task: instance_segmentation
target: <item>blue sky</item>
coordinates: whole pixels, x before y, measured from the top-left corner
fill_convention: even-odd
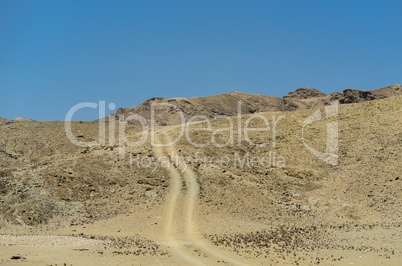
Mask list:
[[[185,97],[202,96],[237,91],[281,97],[291,91],[304,86],[313,87],[327,93],[348,88],[363,89],[374,89],[397,83],[402,83],[402,1],[344,0],[329,1],[315,0],[242,1],[233,0],[197,1],[106,1],[0,0],[0,116],[10,119],[21,116],[39,120],[63,120],[69,109],[77,103],[105,100],[107,104],[113,102],[119,107],[133,107],[151,97]],[[73,120],[92,120],[97,118],[97,110],[85,109],[75,115]]]

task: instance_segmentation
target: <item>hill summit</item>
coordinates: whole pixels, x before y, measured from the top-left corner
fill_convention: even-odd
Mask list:
[[[10,120],[2,117],[0,117],[0,125],[3,125],[13,123],[21,123],[30,122],[34,122],[36,121],[28,118],[18,117],[14,119]]]
[[[301,88],[289,93],[282,98],[270,96],[245,93],[236,91],[223,94],[202,97],[180,98],[170,98],[155,97],[147,100],[136,107],[126,108],[119,108],[116,113],[112,115],[116,120],[121,119],[126,120],[127,117],[134,114],[140,115],[149,122],[151,119],[152,106],[154,106],[154,117],[155,125],[162,126],[175,125],[183,122],[183,118],[179,113],[181,110],[185,121],[194,116],[202,116],[209,119],[224,116],[233,116],[239,114],[250,114],[262,112],[303,110],[327,104],[338,99],[341,104],[354,103],[387,98],[402,93],[402,86],[397,84],[374,90],[364,90],[346,89],[342,93],[336,92],[327,94],[313,88],[305,87]],[[128,124],[138,124],[138,121],[127,119]],[[105,119],[107,121],[112,117],[110,116]]]

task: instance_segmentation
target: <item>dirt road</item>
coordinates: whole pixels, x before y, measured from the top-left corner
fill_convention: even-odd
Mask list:
[[[195,216],[199,193],[199,187],[196,175],[192,170],[183,160],[179,159],[171,162],[168,170],[171,177],[171,189],[167,204],[165,216],[164,237],[163,241],[169,246],[172,252],[183,260],[194,265],[208,265],[212,263],[224,262],[233,265],[247,265],[243,262],[234,254],[230,254],[208,243],[202,236],[198,229]],[[157,158],[170,155],[173,158],[179,158],[177,151],[174,145],[164,147],[154,147],[154,152]],[[157,143],[170,143],[171,139],[169,131],[165,130],[158,133],[155,138]],[[182,183],[186,187],[185,195],[182,190]],[[183,206],[182,210],[180,207],[181,203]],[[184,209],[184,215],[181,213]]]

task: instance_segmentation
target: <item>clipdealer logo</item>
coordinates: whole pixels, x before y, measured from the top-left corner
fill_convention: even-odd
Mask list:
[[[124,159],[126,155],[126,147],[136,148],[145,144],[150,137],[150,142],[153,147],[165,147],[174,145],[181,139],[185,137],[188,143],[196,148],[206,147],[212,145],[218,148],[227,147],[241,146],[245,143],[254,147],[270,147],[274,150],[268,151],[270,158],[275,152],[277,137],[277,124],[287,116],[280,114],[273,114],[270,122],[266,115],[258,114],[253,114],[243,119],[241,111],[241,103],[239,100],[238,105],[237,116],[230,117],[222,115],[218,115],[213,119],[226,119],[228,126],[219,128],[213,131],[210,119],[204,115],[196,115],[191,117],[186,121],[183,111],[178,107],[170,103],[151,103],[150,119],[147,119],[137,114],[132,114],[122,118],[113,115],[109,116],[110,121],[117,121],[118,131],[118,143],[119,159]],[[88,102],[80,103],[72,107],[65,116],[65,131],[66,135],[71,142],[77,146],[81,147],[106,146],[106,125],[108,125],[109,138],[108,143],[112,146],[116,145],[116,123],[106,123],[106,105],[105,101],[99,101],[99,103]],[[324,107],[325,113],[325,118],[319,109],[315,111],[304,120],[301,130],[301,139],[303,144],[308,151],[316,157],[329,164],[335,166],[338,164],[338,122],[328,122],[326,125],[326,149],[324,152],[316,150],[308,144],[305,139],[305,130],[307,126],[324,119],[329,119],[337,116],[339,102],[335,101]],[[94,141],[88,142],[77,139],[74,135],[72,129],[72,119],[74,114],[84,108],[98,109],[99,118],[99,139]],[[165,106],[177,112],[180,116],[181,122],[178,126],[180,129],[179,135],[173,140],[168,143],[156,143],[155,138],[156,131],[155,114],[157,106]],[[135,142],[129,141],[126,136],[126,125],[131,121],[141,125],[141,129],[138,133],[141,137]],[[250,137],[250,132],[264,132],[264,134],[271,134],[271,145],[268,143],[254,143]],[[203,143],[197,143],[191,137],[191,133],[195,131],[202,132],[210,132],[210,139]],[[218,141],[217,135],[222,134],[222,132],[227,132],[227,141],[223,143]],[[249,126],[254,119],[260,121],[263,126],[258,128]],[[205,122],[205,128],[192,127],[193,122]],[[116,107],[113,102],[108,105],[109,110],[114,110]],[[282,161],[281,165],[285,166],[284,159],[279,154],[278,157]],[[237,118],[237,130],[234,130],[234,122]],[[272,167],[276,162],[270,164]],[[265,162],[263,158],[260,162]]]

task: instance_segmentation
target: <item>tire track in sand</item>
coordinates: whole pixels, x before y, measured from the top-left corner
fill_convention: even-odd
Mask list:
[[[181,224],[184,224],[186,239],[191,241],[191,245],[202,251],[217,260],[223,261],[232,265],[246,265],[245,263],[241,262],[237,255],[231,253],[230,255],[218,248],[213,246],[203,238],[197,227],[194,216],[199,193],[199,187],[196,175],[188,165],[180,159],[176,161],[178,163],[177,167],[182,170],[180,171],[175,167],[169,167],[168,170],[171,176],[171,190],[166,211],[165,225],[164,230],[164,239],[167,243],[178,256],[193,264],[198,265],[204,265],[199,258],[193,258],[192,256],[185,252],[185,247],[178,245],[175,235],[176,230],[175,226],[179,226],[179,224],[174,222],[175,217],[179,217],[177,207],[177,203],[181,194],[181,188],[182,176],[187,188],[187,192],[184,199],[185,209],[185,217]],[[179,158],[176,151],[175,146],[171,145],[163,148],[158,148],[154,147],[157,156],[171,155],[175,158]],[[165,141],[170,142],[171,138],[168,131],[160,131],[155,137],[159,144],[162,139],[157,135],[162,135]]]
[[[166,209],[166,214],[164,228],[163,236],[163,240],[170,249],[173,254],[178,257],[193,265],[206,265],[199,260],[194,258],[183,251],[184,247],[180,246],[175,236],[174,219],[178,200],[181,193],[181,189],[182,187],[181,182],[181,178],[175,168],[169,167],[168,170],[171,176],[170,189],[171,189]],[[153,147],[154,152],[156,156],[160,157],[164,156],[164,150],[160,147]],[[159,137],[155,136],[157,142],[161,143]]]

